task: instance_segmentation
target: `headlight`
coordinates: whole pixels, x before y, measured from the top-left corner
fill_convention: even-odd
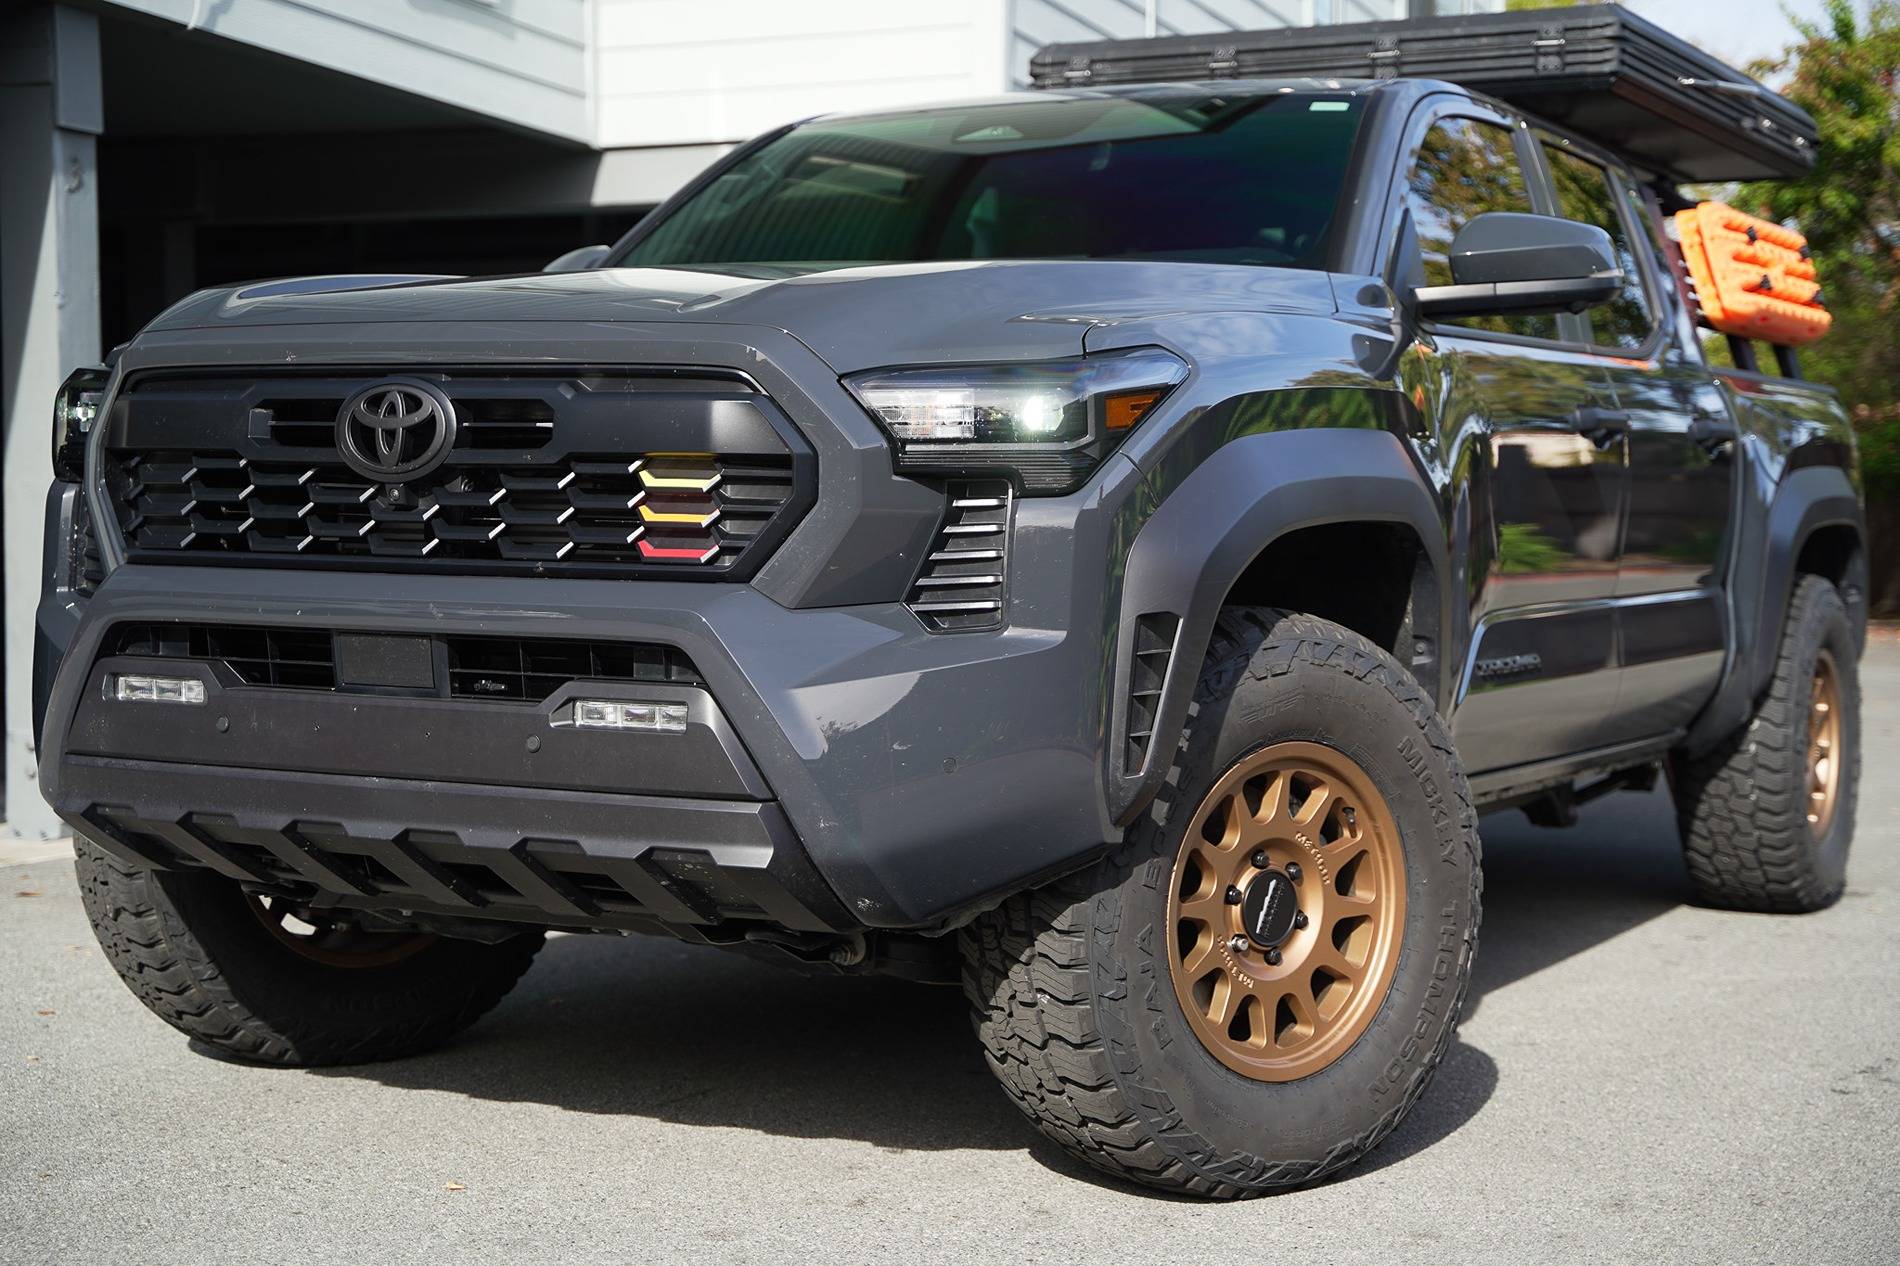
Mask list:
[[[86,441],[96,422],[110,372],[102,367],[90,367],[75,371],[63,383],[55,398],[52,434],[52,462],[55,478],[68,483],[83,479]]]
[[[1063,493],[1078,487],[1112,449],[1187,375],[1183,360],[1157,347],[1073,359],[987,367],[952,367],[874,371],[844,380],[850,390],[896,442],[896,467],[904,473],[943,476],[1002,474],[1012,477],[1026,493]]]

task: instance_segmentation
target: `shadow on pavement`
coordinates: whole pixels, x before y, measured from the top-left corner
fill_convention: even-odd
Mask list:
[[[883,980],[806,977],[723,952],[648,938],[571,937],[554,939],[512,997],[472,1033],[440,1053],[394,1063],[324,1071],[325,1076],[371,1078],[388,1085],[687,1124],[749,1129],[781,1136],[858,1139],[886,1149],[1027,1149],[1047,1167],[1085,1180],[1108,1182],[1040,1138],[997,1089],[984,1066],[957,991]],[[1487,994],[1666,912],[1682,899],[1684,883],[1665,800],[1658,795],[1613,797],[1591,808],[1580,827],[1562,834],[1531,827],[1516,812],[1486,819],[1486,916],[1467,1017]],[[1497,1086],[1501,1070],[1487,1053],[1461,1040],[1453,1045],[1430,1090],[1391,1139],[1346,1178],[1398,1162],[1452,1134],[1480,1111]]]
[[[1665,913],[1688,900],[1688,882],[1667,790],[1660,787],[1648,794],[1616,793],[1585,807],[1579,824],[1563,831],[1532,826],[1519,811],[1504,811],[1481,819],[1484,859],[1483,923],[1465,1019],[1476,1015],[1486,994],[1589,949]]]

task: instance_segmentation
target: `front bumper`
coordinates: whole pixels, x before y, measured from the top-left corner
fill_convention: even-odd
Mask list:
[[[261,883],[289,874],[349,903],[614,927],[547,872],[617,875],[613,914],[672,923],[758,917],[793,928],[929,927],[1037,877],[1075,864],[1118,836],[1104,801],[1105,619],[1113,619],[1103,580],[1073,562],[1102,553],[1032,548],[1045,535],[1104,513],[1086,497],[1028,506],[1018,523],[1018,574],[1010,629],[987,634],[931,635],[902,604],[788,610],[747,585],[277,571],[212,567],[122,565],[87,600],[53,592],[42,605],[41,628],[60,664],[45,705],[41,790],[75,831],[154,863],[184,859]],[[703,737],[562,731],[541,704],[329,695],[208,681],[205,707],[106,703],[103,674],[164,665],[112,659],[114,629],[164,622],[368,632],[644,642],[679,647],[698,668],[721,741],[684,763],[676,754]],[[682,857],[714,876],[703,883],[679,876]],[[356,857],[382,867],[367,885]]]

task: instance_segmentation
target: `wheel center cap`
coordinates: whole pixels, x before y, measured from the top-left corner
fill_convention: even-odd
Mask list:
[[[1283,871],[1272,869],[1261,873],[1246,889],[1241,906],[1241,916],[1245,932],[1255,944],[1263,948],[1278,947],[1292,933],[1298,908],[1297,892],[1291,880]]]

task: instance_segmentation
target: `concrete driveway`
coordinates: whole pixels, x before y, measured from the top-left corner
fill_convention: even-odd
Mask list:
[[[1859,832],[1847,895],[1836,909],[1811,917],[1744,916],[1690,907],[1663,796],[1611,797],[1571,833],[1540,831],[1511,813],[1486,819],[1486,922],[1462,1037],[1412,1117],[1370,1161],[1319,1188],[1229,1207],[1164,1199],[1105,1183],[1040,1141],[989,1080],[955,994],[890,982],[808,980],[730,956],[657,941],[558,937],[511,999],[464,1040],[428,1058],[338,1072],[251,1069],[205,1057],[135,1003],[93,945],[65,856],[0,867],[0,1262],[939,1262],[1790,1262],[1900,1261],[1900,643],[1887,636],[1864,663],[1866,749]]]

